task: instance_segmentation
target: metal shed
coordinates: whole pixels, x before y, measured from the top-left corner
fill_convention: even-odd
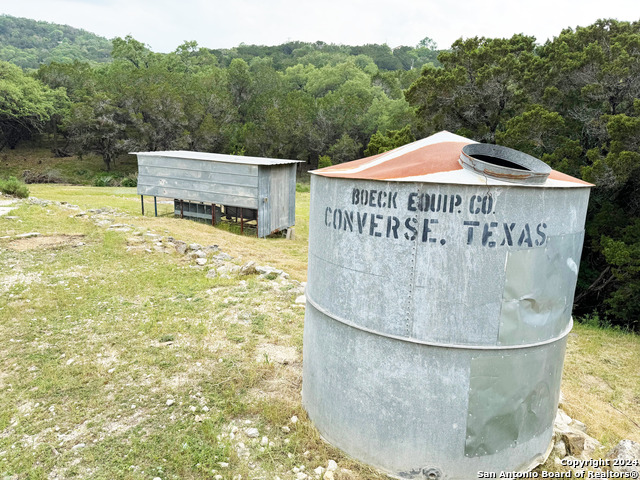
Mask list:
[[[188,151],[159,151],[155,152],[131,152],[138,157],[138,177],[137,192],[142,196],[166,197],[175,199],[176,213],[191,218],[209,218],[214,225],[221,215],[232,215],[241,221],[256,220],[257,237],[264,237],[274,232],[289,228],[295,224],[295,193],[297,160],[261,158]]]

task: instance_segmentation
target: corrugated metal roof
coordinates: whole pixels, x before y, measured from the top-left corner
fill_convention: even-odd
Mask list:
[[[446,131],[443,131],[428,137],[381,154],[316,170],[311,173],[328,177],[408,182],[443,183],[471,185],[520,185],[479,174],[464,168],[459,161],[462,149],[466,145],[477,142]],[[589,187],[593,185],[557,171],[552,170],[545,182],[538,184],[522,184],[522,186],[537,187]]]
[[[286,164],[299,163],[302,161],[285,159],[276,159],[257,157],[229,155],[214,153],[198,152],[178,150],[178,151],[135,152],[129,152],[130,154],[172,158],[202,160],[206,161],[230,163],[256,165],[279,165]]]

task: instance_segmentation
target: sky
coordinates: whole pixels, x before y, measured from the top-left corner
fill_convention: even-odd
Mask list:
[[[370,43],[386,43],[392,48],[401,45],[414,46],[425,37],[435,40],[439,48],[447,48],[457,39],[478,36],[506,38],[518,33],[534,36],[540,44],[558,35],[563,28],[589,25],[601,17],[627,21],[640,21],[640,2],[636,0],[527,0],[458,0],[454,1],[432,0],[198,0],[0,0],[0,13],[74,26],[108,38],[131,36],[158,52],[173,52],[182,42],[195,40],[203,48],[229,48],[241,44],[275,45],[294,40],[354,45]]]

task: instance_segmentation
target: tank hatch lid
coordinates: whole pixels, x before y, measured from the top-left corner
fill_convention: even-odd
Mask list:
[[[463,147],[470,145],[481,145],[474,141],[447,131],[442,131],[428,137],[381,154],[312,171],[313,174],[328,177],[371,180],[476,185],[512,185],[550,188],[593,187],[591,184],[549,168],[544,179],[537,177],[536,181],[509,179],[494,173],[490,159],[483,155],[479,164],[489,164],[482,168],[469,168],[469,156],[463,153]],[[525,164],[521,167],[525,172],[530,165]]]

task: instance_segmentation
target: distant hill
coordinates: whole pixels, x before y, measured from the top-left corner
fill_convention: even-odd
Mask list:
[[[37,68],[41,65],[53,62],[73,62],[74,60],[96,62],[110,62],[111,42],[105,38],[86,31],[68,26],[5,15],[0,15],[0,60],[8,61],[24,68]]]

